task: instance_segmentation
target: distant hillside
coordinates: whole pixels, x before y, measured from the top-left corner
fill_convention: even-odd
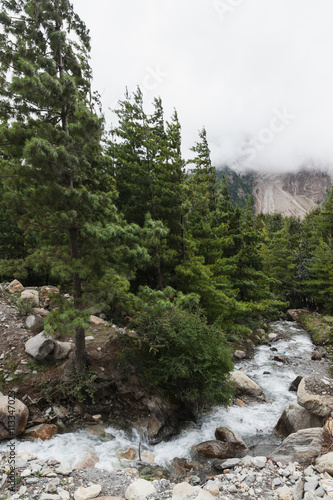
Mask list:
[[[233,206],[240,206],[242,209],[246,204],[247,199],[252,196],[255,179],[256,174],[252,172],[247,172],[243,174],[239,174],[234,171],[225,165],[224,167],[218,169],[217,176],[219,181],[222,177],[223,174],[225,176],[231,199]]]
[[[252,195],[254,204],[255,213],[280,213],[285,216],[295,215],[302,218],[309,212],[324,201],[332,187],[332,175],[327,171],[316,168],[314,169],[302,169],[296,172],[290,173],[267,173],[251,171],[252,172],[237,173],[227,167],[222,167],[218,172],[219,179],[224,174],[226,178],[232,201],[234,205],[244,206],[248,197]]]

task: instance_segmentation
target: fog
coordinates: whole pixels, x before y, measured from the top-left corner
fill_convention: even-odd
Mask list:
[[[333,32],[331,24],[333,17],[333,2],[329,0],[167,0],[94,0],[74,0],[74,8],[90,29],[92,41],[92,64],[94,77],[94,88],[101,93],[104,112],[108,124],[115,123],[116,118],[109,108],[115,109],[127,86],[130,92],[140,85],[143,92],[147,111],[154,96],[161,96],[167,119],[172,115],[173,107],[177,109],[182,126],[184,157],[190,157],[190,148],[198,138],[198,131],[205,125],[214,164],[230,163],[239,168],[257,168],[276,171],[289,170],[311,160],[317,165],[333,164]]]

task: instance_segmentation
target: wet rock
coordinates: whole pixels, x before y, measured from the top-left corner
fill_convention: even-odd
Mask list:
[[[231,458],[235,457],[235,452],[233,446],[229,443],[225,443],[220,441],[214,440],[206,441],[192,447],[193,454],[196,454],[206,458],[218,458],[222,459],[227,458]]]
[[[22,292],[24,287],[23,286],[17,279],[15,279],[8,285],[7,289],[10,293],[15,294],[13,293],[18,293]]]
[[[275,333],[269,333],[267,339],[268,337],[268,341],[271,342],[273,342],[277,340],[278,339],[278,335]]]
[[[30,355],[33,358],[39,361],[43,360],[54,350],[55,344],[55,340],[44,335],[44,332],[42,332],[28,340],[25,345],[25,349],[26,353]]]
[[[79,488],[75,491],[74,496],[74,500],[87,500],[92,499],[97,497],[101,491],[101,485],[94,484],[86,488],[82,487]]]
[[[215,436],[216,440],[227,443],[230,443],[233,447],[234,451],[243,451],[247,449],[247,447],[245,443],[241,437],[236,433],[227,427],[218,427],[215,432]]]
[[[319,456],[320,455],[323,442],[323,428],[314,428],[312,429],[303,429],[295,433],[291,434],[283,441],[281,445],[274,450],[270,455],[270,458],[277,462],[280,461],[284,463],[295,462],[303,463]]]
[[[311,413],[307,410],[301,406],[295,401],[290,404],[283,412],[276,426],[276,430],[282,434],[285,437],[302,429],[312,428],[317,427],[323,427],[323,422],[321,418]]]
[[[298,404],[302,406],[314,414],[320,417],[327,417],[333,409],[333,380],[326,377],[307,377],[302,379],[298,387],[297,394],[297,398]]]
[[[129,460],[135,460],[137,456],[137,451],[135,449],[131,448],[126,451],[127,452],[123,452],[119,455],[123,458]]]
[[[99,458],[96,453],[92,450],[86,450],[82,456],[81,454],[79,459],[75,464],[75,469],[76,469],[80,470],[89,468],[95,466],[96,463],[99,462]]]
[[[297,392],[299,384],[303,377],[301,376],[297,376],[294,381],[290,384],[289,389],[289,391],[296,392]]]
[[[317,347],[313,353],[311,357],[312,360],[321,360],[326,357],[327,352],[326,351],[324,348]]]
[[[27,289],[28,290],[23,290],[21,293],[21,300],[30,301],[35,305],[33,306],[39,306],[39,295],[37,290]]]
[[[244,394],[259,400],[265,401],[265,396],[261,388],[253,381],[246,375],[240,371],[234,371],[231,375],[231,381],[235,384],[236,390],[236,395],[244,395]]]
[[[30,428],[24,432],[23,437],[30,440],[37,440],[35,439],[47,440],[51,439],[58,432],[58,428],[56,425],[52,424],[44,424],[44,423]]]
[[[28,407],[17,398],[13,401],[13,399],[6,396],[0,396],[0,440],[12,438],[20,434],[24,431],[28,421],[29,413]]]
[[[150,482],[143,479],[138,479],[131,484],[125,491],[125,500],[144,500],[150,495],[156,494],[156,489],[154,485]]]

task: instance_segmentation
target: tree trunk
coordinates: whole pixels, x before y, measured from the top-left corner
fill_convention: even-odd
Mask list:
[[[76,328],[75,333],[76,359],[76,366],[78,370],[84,370],[86,363],[85,333],[85,331],[81,326],[80,328]],[[74,271],[73,276],[74,302],[74,307],[78,310],[82,309],[82,294],[81,279],[78,273]],[[71,228],[69,231],[70,241],[70,245],[71,257],[75,260],[79,259],[78,242],[78,228]]]

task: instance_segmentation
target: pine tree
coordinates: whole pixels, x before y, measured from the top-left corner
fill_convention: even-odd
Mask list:
[[[125,266],[124,260],[133,260],[142,253],[138,245],[138,233],[134,226],[127,230],[123,227],[114,205],[115,191],[108,158],[103,154],[101,143],[103,123],[96,113],[98,101],[91,93],[91,70],[89,64],[90,41],[88,31],[68,0],[45,0],[38,2],[27,0],[4,0],[1,7],[0,20],[3,30],[1,37],[1,84],[0,88],[2,125],[1,136],[4,151],[2,164],[3,180],[14,204],[25,207],[20,226],[27,232],[38,238],[38,249],[34,254],[35,263],[46,261],[52,269],[52,274],[65,282],[71,276],[76,314],[73,320],[75,329],[76,367],[84,370],[86,360],[83,306],[83,292],[103,283],[113,288],[117,282],[120,288],[126,288],[126,278],[117,277],[117,271],[110,267],[110,262],[120,269]],[[119,257],[113,255],[116,243],[120,250]],[[123,243],[126,238],[131,242],[132,250]],[[89,284],[82,283],[89,278]]]

